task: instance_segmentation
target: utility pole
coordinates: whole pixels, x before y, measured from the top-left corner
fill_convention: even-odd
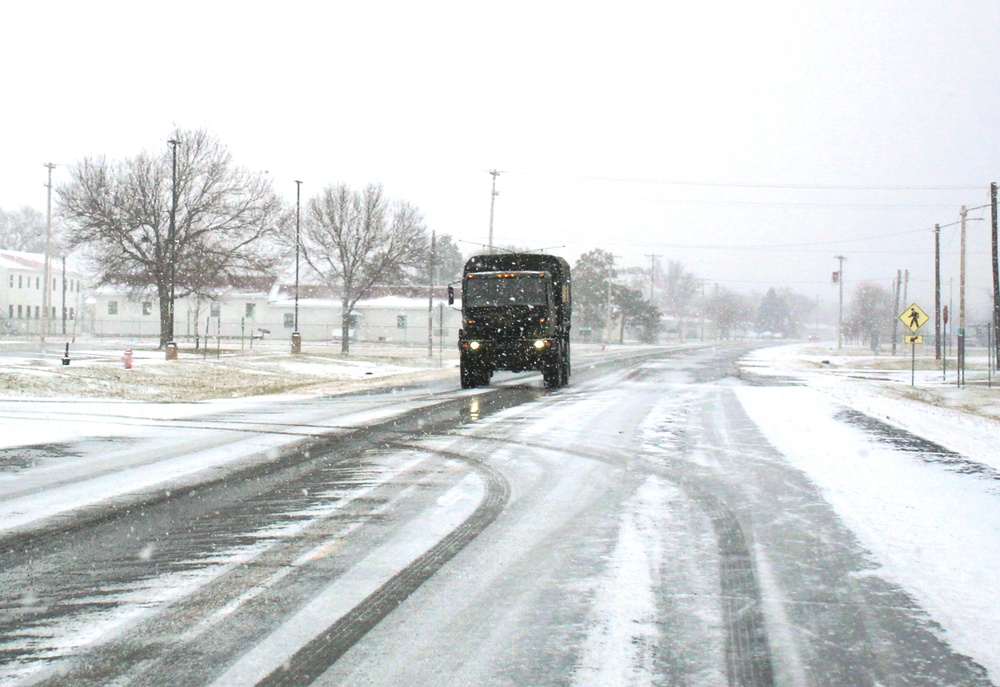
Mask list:
[[[902,270],[897,270],[897,274],[894,281],[893,297],[894,299],[894,314],[899,313],[900,311],[900,298],[902,274]],[[898,338],[897,329],[899,322],[898,317],[893,319],[893,330],[892,355],[895,356],[897,351],[897,342]]]
[[[703,343],[705,339],[705,312],[706,308],[705,295],[705,289],[706,281],[703,277],[701,280],[701,326],[700,339]]]
[[[52,215],[51,208],[52,186],[52,173],[57,165],[47,162],[44,166],[48,169],[47,196],[47,216],[44,264],[43,315],[41,325],[41,342],[44,343],[49,330],[49,323],[52,316],[52,287],[51,283],[52,279],[51,253],[52,249]]]
[[[940,258],[940,224],[935,224],[934,232],[935,242],[935,359],[940,361],[942,354],[942,346],[941,337],[942,333],[941,322],[941,281]]]
[[[715,340],[721,340],[721,332],[722,330],[720,326],[718,314],[718,310],[716,311],[715,326]],[[718,303],[719,293],[719,284],[716,282],[714,285],[714,298],[717,304]]]
[[[167,141],[172,148],[172,180],[168,235],[170,262],[170,280],[167,341],[167,356],[176,356],[176,345],[174,341],[175,309],[176,252],[176,218],[177,196],[177,147],[179,140],[171,139]]]
[[[301,180],[295,180],[296,186],[296,204],[295,229],[296,233],[295,260],[295,283],[294,306],[294,326],[292,336],[292,353],[295,354],[301,353],[301,334],[299,330],[299,292],[300,270],[300,216]]]
[[[993,315],[992,320],[993,324],[995,353],[994,360],[1000,367],[1000,270],[998,270],[998,205],[997,201],[998,193],[997,182],[991,182],[991,206],[992,228],[991,232],[992,246],[993,294]]]
[[[946,341],[948,352],[949,353],[953,352],[954,348],[951,338],[951,331],[953,331],[954,327],[953,287],[954,277],[949,277],[949,303],[948,307],[949,315],[949,324],[947,327]]]
[[[908,297],[908,292],[909,270],[907,269],[903,271],[903,307],[908,307],[909,302]],[[894,324],[899,321],[897,316],[894,320]],[[897,307],[895,315],[899,312],[899,308]],[[911,353],[916,350],[912,348]]]
[[[903,302],[905,308],[908,301],[908,290],[909,270],[907,269],[903,271]]]
[[[843,311],[843,264],[846,259],[846,257],[842,255],[834,256],[839,262],[839,268],[837,274],[837,281],[839,285],[839,298],[838,321],[838,349],[842,349],[843,327],[842,329]]]
[[[435,281],[435,262],[436,240],[436,231],[432,230],[430,250],[429,280],[428,303],[428,357],[433,359],[433,302]]]
[[[607,268],[607,273],[606,277],[607,281],[606,324],[606,343],[610,345],[612,338],[612,282],[614,271],[614,259],[622,256],[611,255]]]
[[[650,303],[654,303],[655,266],[655,259],[662,256],[655,254],[648,254],[644,256],[650,258],[651,262],[650,275]]]
[[[960,211],[961,228],[960,255],[960,296],[959,319],[957,371],[958,379],[958,386],[962,386],[964,382],[965,370],[965,345],[966,309],[965,304],[966,276],[966,223],[967,209],[963,204]]]
[[[488,247],[490,255],[494,253],[493,240],[493,227],[494,213],[495,199],[498,194],[496,190],[496,180],[500,173],[500,172],[494,169],[489,172],[493,176],[492,184],[490,212],[489,233]]]

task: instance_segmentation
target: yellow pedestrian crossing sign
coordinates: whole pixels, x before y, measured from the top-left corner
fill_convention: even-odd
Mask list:
[[[899,319],[914,333],[929,320],[929,316],[914,302],[904,312],[899,315]]]

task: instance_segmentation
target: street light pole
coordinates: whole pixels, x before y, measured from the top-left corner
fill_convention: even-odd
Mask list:
[[[965,334],[966,324],[966,227],[967,209],[963,205],[960,211],[960,291],[959,324],[957,347],[958,355],[957,360],[958,387],[964,386],[965,368],[966,359],[965,354],[966,338]]]
[[[302,180],[295,180],[296,186],[296,241],[295,264],[294,328],[292,338],[292,353],[296,354],[301,352],[301,335],[299,331],[299,288],[300,266],[300,195]]]
[[[52,288],[51,284],[52,278],[51,256],[52,246],[52,216],[51,207],[52,185],[52,173],[56,165],[50,162],[44,165],[48,169],[47,198],[47,212],[44,262],[43,309],[44,313],[40,324],[41,330],[40,341],[44,344],[46,336],[49,332],[49,325],[52,315]]]
[[[940,360],[942,356],[941,298],[940,237],[940,224],[935,224],[934,232],[935,242],[935,359]]]
[[[177,197],[177,147],[181,141],[171,138],[168,143],[172,148],[172,173],[171,202],[169,220],[168,238],[170,259],[170,280],[167,341],[167,356],[176,355],[176,345],[174,340],[175,314],[176,247],[176,219]]]
[[[490,212],[489,235],[488,243],[489,253],[493,254],[494,250],[493,245],[493,226],[494,212],[495,198],[498,194],[496,190],[496,180],[500,173],[500,172],[494,169],[489,172],[493,178],[492,182],[491,203]]]

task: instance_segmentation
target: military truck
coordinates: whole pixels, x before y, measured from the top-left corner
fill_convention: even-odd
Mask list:
[[[571,293],[569,264],[563,258],[551,255],[518,253],[480,255],[470,258],[464,267],[461,288],[462,327],[459,332],[460,370],[462,388],[486,386],[495,370],[523,371],[540,370],[547,388],[557,388],[567,384],[571,373],[570,354]],[[455,287],[449,287],[449,303],[455,302]]]

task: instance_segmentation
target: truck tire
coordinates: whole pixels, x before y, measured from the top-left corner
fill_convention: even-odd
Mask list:
[[[562,376],[562,365],[557,362],[555,364],[547,365],[542,370],[544,386],[547,388],[552,389],[558,388],[561,386]]]
[[[488,386],[492,375],[492,369],[482,367],[464,359],[460,359],[460,371],[461,387],[465,389]]]
[[[460,365],[460,372],[461,388],[466,389],[477,387],[478,377],[477,373],[472,366],[462,362]]]

